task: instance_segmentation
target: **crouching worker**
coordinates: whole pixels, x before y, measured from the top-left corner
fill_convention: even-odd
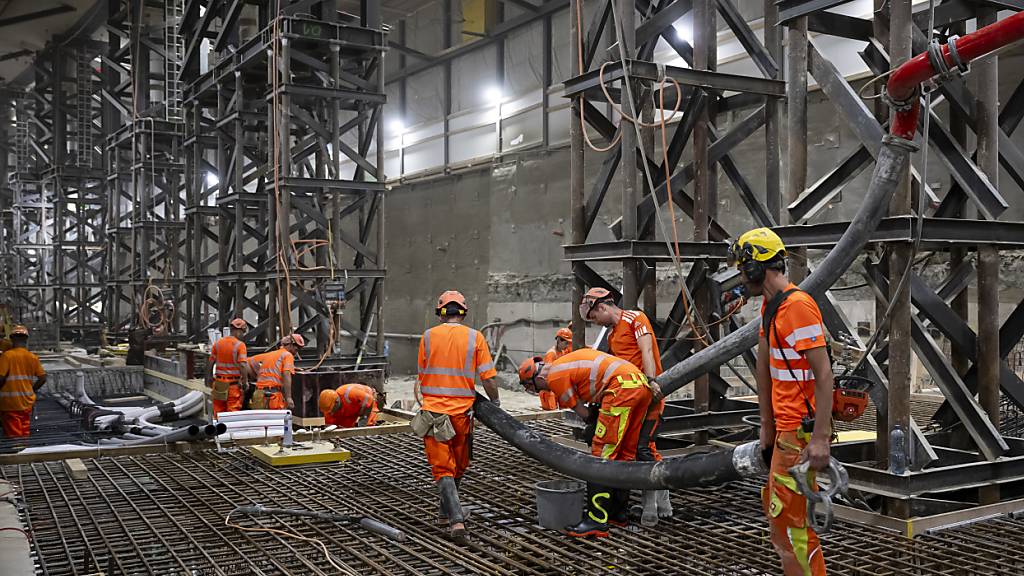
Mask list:
[[[449,526],[453,540],[465,537],[465,516],[459,498],[458,489],[461,479],[469,466],[473,426],[472,410],[476,394],[475,382],[478,375],[491,401],[499,405],[498,390],[494,379],[497,375],[486,341],[481,333],[464,325],[467,306],[462,293],[447,290],[439,297],[435,311],[441,323],[426,331],[420,341],[418,359],[418,375],[415,390],[421,409],[411,423],[414,432],[423,438],[427,459],[440,494],[439,525]]]
[[[582,349],[565,355],[549,364],[545,364],[539,356],[527,359],[519,367],[520,383],[532,394],[546,389],[552,391],[561,407],[573,409],[584,421],[590,422],[595,416],[585,403],[599,404],[595,432],[591,445],[592,454],[603,459],[622,461],[636,460],[638,441],[652,397],[652,392],[642,371],[629,362],[593,349]],[[608,537],[608,523],[623,527],[628,523],[628,511],[629,489],[613,489],[588,482],[587,511],[581,523],[567,529],[568,535],[578,537]]]
[[[378,404],[376,398],[376,392],[369,386],[357,383],[343,384],[335,390],[328,389],[321,391],[319,398],[319,407],[325,418],[325,426],[333,425],[344,428],[371,426],[375,425],[378,417]]]

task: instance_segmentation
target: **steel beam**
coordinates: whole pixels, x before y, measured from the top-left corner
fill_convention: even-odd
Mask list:
[[[753,93],[776,97],[785,97],[785,83],[780,81],[703,70],[666,66],[662,68],[665,75],[683,84],[708,89]],[[571,97],[577,94],[600,90],[601,79],[599,71],[595,70],[564,81],[563,97]],[[630,77],[636,80],[659,81],[659,67],[656,63],[633,60],[628,60],[627,64]],[[605,83],[621,80],[624,76],[621,63],[615,62],[605,67],[603,78]]]

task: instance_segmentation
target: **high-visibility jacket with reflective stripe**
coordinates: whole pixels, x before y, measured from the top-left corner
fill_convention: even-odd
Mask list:
[[[661,375],[662,367],[659,347],[650,321],[643,312],[624,310],[619,321],[610,331],[608,337],[609,352],[615,356],[627,360],[643,371],[643,359],[638,340],[650,335],[655,366],[655,372],[652,376]]]
[[[246,348],[244,343],[232,336],[228,336],[220,339],[215,343],[211,351],[211,360],[215,361],[214,376],[217,380],[228,382],[234,382],[240,379],[242,366],[246,361]]]
[[[283,375],[287,373],[294,374],[294,356],[288,351],[283,348],[257,355],[249,359],[250,365],[256,368],[257,374],[256,387],[261,388],[281,388],[283,384]]]
[[[636,380],[646,382],[641,370],[629,362],[606,353],[589,348],[585,348],[567,354],[544,367],[542,374],[550,390],[556,395],[559,405],[565,408],[572,408],[579,402],[599,402],[604,394],[621,386],[620,377],[629,382]]]
[[[0,376],[3,380],[3,384],[0,388],[0,411],[22,411],[31,409],[36,399],[33,387],[38,378],[46,375],[37,356],[24,348],[13,348],[0,355]]]
[[[433,327],[425,332],[420,341],[418,364],[418,380],[423,400],[423,410],[448,414],[464,414],[472,407],[475,396],[475,378],[487,379],[495,377],[496,373],[489,349],[481,333],[464,325],[453,323],[446,323]]]
[[[805,355],[806,350],[827,345],[820,311],[812,296],[798,289],[787,297],[778,308],[770,332],[761,327],[761,336],[766,338],[769,351],[769,369],[772,382],[772,405],[778,431],[790,431],[799,428],[802,418],[808,413],[807,406],[815,407],[815,378]],[[792,282],[785,290],[798,288]]]
[[[337,388],[336,392],[341,399],[341,405],[337,412],[337,416],[352,416],[360,414],[364,408],[374,405],[376,398],[374,390],[366,384],[352,383],[350,384],[345,384]]]

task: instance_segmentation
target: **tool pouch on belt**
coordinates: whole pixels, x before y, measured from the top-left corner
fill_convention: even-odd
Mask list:
[[[421,437],[431,436],[441,442],[445,442],[454,438],[456,434],[454,428],[448,415],[436,413],[424,410],[420,410],[415,417],[411,420],[410,425],[414,433]]]
[[[267,409],[269,405],[269,398],[280,390],[276,388],[257,388],[254,392],[250,402],[251,409],[258,410]]]
[[[230,383],[217,380],[214,380],[211,385],[211,399],[225,402],[228,398]]]

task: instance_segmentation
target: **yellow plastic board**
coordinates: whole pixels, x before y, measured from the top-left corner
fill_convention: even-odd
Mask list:
[[[277,444],[268,446],[262,445],[250,446],[249,451],[258,459],[274,467],[301,464],[335,462],[346,462],[351,456],[351,452],[345,449],[336,450],[333,444],[326,442],[314,443],[306,443],[288,448],[283,448]]]
[[[877,434],[873,431],[859,430],[851,430],[849,431],[842,431],[838,432],[838,443],[870,440],[874,440]]]

